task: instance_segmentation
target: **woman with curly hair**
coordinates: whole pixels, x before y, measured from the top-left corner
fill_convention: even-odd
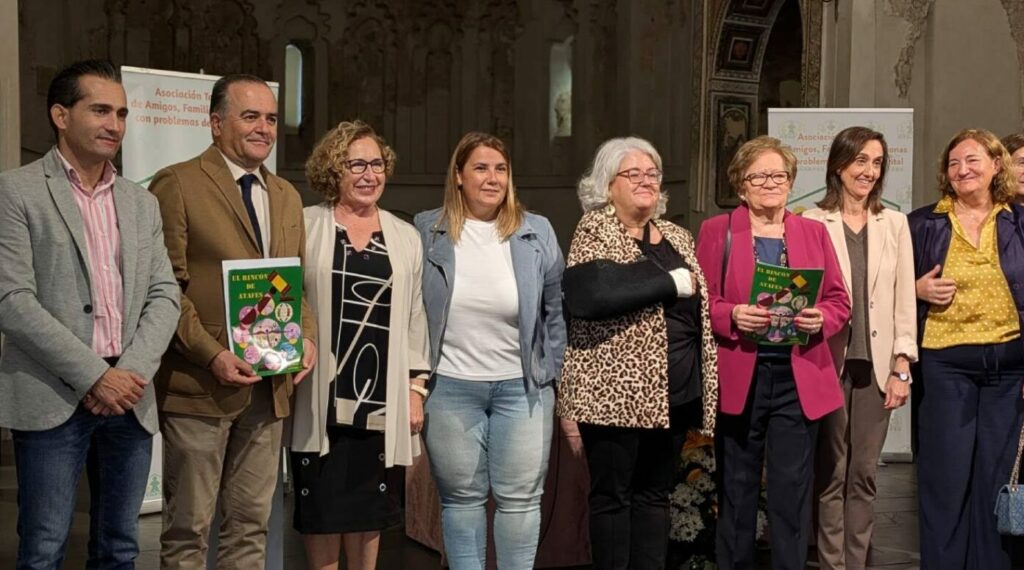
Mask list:
[[[376,205],[395,166],[395,153],[371,127],[359,120],[340,123],[318,143],[305,167],[311,187],[325,199],[323,203],[305,209],[306,245],[304,284],[311,308],[316,315],[323,346],[311,377],[296,388],[296,402],[291,422],[291,456],[295,488],[294,526],[303,536],[311,569],[337,568],[343,542],[349,570],[375,568],[381,530],[402,521],[397,489],[389,487],[388,469],[395,465],[410,465],[418,450],[428,365],[426,320],[420,291],[422,249],[416,229]]]

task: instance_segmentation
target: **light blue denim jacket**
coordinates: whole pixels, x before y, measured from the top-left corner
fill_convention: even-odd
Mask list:
[[[536,387],[558,382],[560,375],[566,342],[566,331],[561,294],[564,259],[549,221],[542,216],[526,213],[522,224],[510,238],[511,255],[519,300],[519,335],[522,364],[528,387]],[[421,236],[424,249],[422,292],[428,322],[432,373],[439,363],[449,308],[453,292],[452,280],[455,274],[454,246],[448,237],[447,224],[440,222],[441,210],[436,209],[416,214],[414,223]]]

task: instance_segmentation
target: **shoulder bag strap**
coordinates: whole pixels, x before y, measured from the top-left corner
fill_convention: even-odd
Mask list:
[[[732,214],[730,213],[727,217],[727,224],[726,233],[723,251],[723,256],[721,268],[720,287],[720,294],[724,299],[724,290],[729,256],[730,254],[732,237],[731,230],[731,220]]]
[[[1009,483],[1012,489],[1016,490],[1019,482],[1019,477],[1022,455],[1024,455],[1024,427],[1022,427],[1021,436],[1019,442],[1016,458],[1014,462]]]

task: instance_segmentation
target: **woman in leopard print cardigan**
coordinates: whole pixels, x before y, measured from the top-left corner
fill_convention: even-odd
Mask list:
[[[590,523],[594,568],[664,568],[669,526],[669,500],[677,459],[689,428],[700,427],[707,433],[713,432],[717,400],[717,348],[710,325],[707,288],[695,255],[693,238],[687,230],[661,219],[667,198],[661,190],[661,158],[651,144],[639,138],[610,139],[599,148],[591,170],[579,183],[580,202],[586,212],[574,233],[564,278],[565,299],[571,318],[557,406],[565,431],[572,433],[577,423],[591,472]]]

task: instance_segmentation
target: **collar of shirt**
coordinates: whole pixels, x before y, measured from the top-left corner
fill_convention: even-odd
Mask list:
[[[932,212],[939,214],[946,213],[950,213],[954,211],[954,201],[952,197],[946,194],[936,205]],[[1012,212],[1012,211],[1008,203],[996,203],[994,207],[995,210],[1002,210]]]
[[[89,195],[94,196],[104,191],[112,189],[116,178],[117,170],[109,160],[105,163],[103,175],[91,192],[86,188],[79,174],[66,158],[60,153],[59,149],[55,148],[56,154],[60,159],[66,175],[69,181],[75,189]]]
[[[233,179],[237,184],[240,178],[246,174],[254,174],[261,188],[266,189],[267,187],[266,183],[259,168],[252,172],[246,170],[233,162],[222,152],[220,152],[231,173]]]

